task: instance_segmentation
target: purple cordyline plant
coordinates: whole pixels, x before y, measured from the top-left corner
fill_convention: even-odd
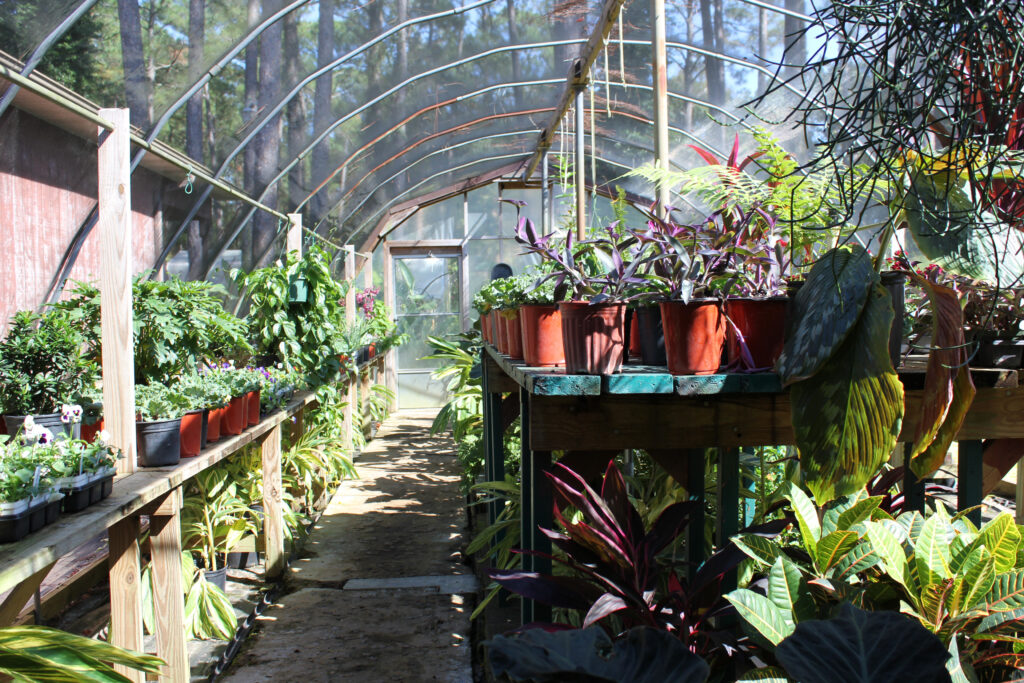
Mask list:
[[[630,232],[621,230],[617,220],[604,229],[605,235],[574,243],[572,232],[567,230],[564,240],[555,233],[540,235],[530,218],[520,217],[516,229],[516,241],[525,246],[528,252],[535,253],[555,265],[555,271],[544,276],[538,284],[549,279],[555,279],[555,301],[563,300],[568,292],[572,300],[596,303],[604,301],[624,301],[631,298],[630,290],[647,284],[646,277],[638,273],[645,262],[644,255],[647,245]]]

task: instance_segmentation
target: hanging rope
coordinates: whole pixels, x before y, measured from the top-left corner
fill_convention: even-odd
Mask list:
[[[191,164],[188,167],[183,183],[184,191],[186,195],[190,195],[193,190],[193,184],[196,178]]]
[[[593,217],[596,207],[596,136],[595,132],[596,126],[595,89],[591,87],[589,88],[590,98],[590,133],[591,153],[590,157],[591,175],[591,214]],[[591,74],[593,77],[593,68]]]

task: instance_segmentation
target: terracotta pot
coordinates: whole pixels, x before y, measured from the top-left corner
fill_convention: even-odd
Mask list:
[[[767,299],[739,298],[726,300],[726,314],[733,324],[727,325],[727,355],[730,365],[737,364],[746,369],[764,369],[773,367],[784,347],[787,312],[789,307],[788,299],[781,297]],[[739,335],[741,335],[753,361],[752,367],[743,361]]]
[[[201,449],[202,427],[202,410],[197,410],[186,413],[181,419],[180,428],[180,457],[194,457],[198,455]]]
[[[665,345],[668,369],[673,375],[701,375],[714,374],[719,368],[726,335],[726,324],[718,299],[701,299],[688,302],[672,301],[660,303],[665,339]]]
[[[508,329],[501,311],[494,313],[495,326],[497,335],[495,345],[501,354],[508,354]]]
[[[523,351],[520,309],[503,312],[504,322],[506,329],[508,355],[513,359],[519,360],[523,359]]]
[[[84,421],[81,425],[81,439],[82,439],[89,443],[93,443],[104,427],[104,420],[101,418],[92,424],[85,424]]]
[[[481,314],[479,321],[480,325],[481,336],[484,342],[491,343],[491,339],[490,312]]]
[[[560,365],[566,363],[562,337],[561,316],[556,303],[551,305],[523,305],[520,309],[520,322],[524,359],[527,365],[533,367]]]
[[[247,422],[248,426],[253,426],[259,424],[260,420],[260,409],[261,393],[259,389],[246,393]]]
[[[637,341],[640,348],[639,355],[643,364],[648,365],[663,366],[667,364],[661,312],[657,305],[642,306],[634,310],[634,320],[637,325]]]
[[[246,405],[245,396],[243,395],[231,399],[222,418],[221,432],[226,435],[236,435],[240,434],[246,426]]]
[[[376,350],[375,343],[372,343],[368,345],[368,357],[373,359],[376,355]]]
[[[223,422],[226,408],[211,408],[208,413],[207,430],[207,442],[213,442],[218,441],[221,436],[221,426]]]
[[[626,306],[625,302],[612,302],[593,304],[586,302],[563,302],[558,305],[561,317],[566,366],[566,374],[614,374],[621,369],[625,351],[624,329]]]

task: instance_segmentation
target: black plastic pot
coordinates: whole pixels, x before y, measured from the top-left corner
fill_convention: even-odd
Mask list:
[[[223,567],[216,570],[203,569],[204,580],[218,587],[223,591],[226,591],[226,575],[227,567]]]
[[[0,516],[0,543],[8,543],[20,540],[30,533],[30,522],[31,510],[26,510],[17,514],[4,516]]]
[[[1024,360],[1024,342],[1013,340],[1005,340],[996,339],[992,340],[982,340],[978,342],[978,349],[971,361],[971,366],[986,368],[1017,369],[1022,367],[1022,360]]]
[[[200,449],[201,451],[206,449],[208,444],[207,441],[208,434],[209,416],[210,411],[208,408],[203,410],[201,428],[201,438]]]
[[[62,422],[60,413],[40,415],[32,415],[36,424],[45,427],[53,434],[56,439],[71,438],[80,438],[80,424],[73,425]],[[19,415],[4,415],[7,433],[11,435],[17,434],[21,428],[27,416]]]
[[[641,360],[644,365],[666,366],[667,362],[661,313],[660,308],[655,305],[636,308],[633,315],[637,315],[639,340],[641,352]]]
[[[245,552],[229,552],[227,555],[227,566],[231,568],[240,569],[245,569],[251,566],[258,564],[259,560],[259,554],[255,551],[249,551]]]
[[[889,353],[894,368],[899,367],[902,362],[903,321],[905,314],[905,290],[906,273],[899,271],[887,271],[880,274],[882,284],[890,294],[894,315],[889,337]]]
[[[180,461],[180,429],[181,417],[170,420],[163,420],[151,422],[136,422],[138,456],[137,460],[140,467],[159,467],[175,465]]]

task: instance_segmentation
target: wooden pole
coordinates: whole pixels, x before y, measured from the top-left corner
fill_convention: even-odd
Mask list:
[[[99,114],[113,124],[113,130],[99,129],[98,170],[98,220],[101,254],[100,269],[102,366],[104,423],[111,436],[111,443],[122,450],[125,457],[116,464],[120,474],[133,473],[136,467],[136,456],[132,290],[132,242],[129,109],[101,109]]]
[[[652,26],[652,71],[654,92],[655,165],[667,171],[669,166],[668,104],[665,5],[665,0],[651,0]],[[657,189],[658,215],[667,218],[670,201],[670,186],[666,183],[660,183]]]
[[[109,576],[111,619],[110,632],[110,642],[115,645],[137,651],[143,651],[143,601],[140,572],[140,551],[138,541],[140,530],[139,518],[133,515],[123,519],[108,529],[109,549]],[[144,680],[144,673],[122,666],[114,666],[117,671],[131,680],[140,683]]]
[[[288,213],[289,225],[286,237],[287,247],[286,252],[297,251],[300,258],[303,252],[302,245],[302,214],[296,213]]]
[[[184,621],[184,590],[182,576],[180,512],[182,504],[181,488],[176,488],[168,493],[156,511],[150,516],[150,540],[153,568],[153,589],[157,655],[166,662],[167,667],[159,680],[174,683],[188,683],[190,679],[190,670]]]
[[[263,477],[264,537],[265,555],[265,573],[267,578],[276,578],[282,574],[285,566],[284,529],[281,459],[281,429],[279,424],[262,437],[261,450]]]
[[[585,136],[584,130],[585,126],[584,98],[585,86],[579,86],[576,93],[575,104],[575,141],[574,178],[576,194],[576,223],[577,241],[583,241],[586,237],[586,209]]]
[[[345,302],[345,318],[346,326],[352,325],[356,320],[355,277],[355,251],[353,246],[345,246],[345,277],[348,285]],[[357,401],[356,384],[357,378],[347,377],[347,404],[344,410],[345,426],[345,442],[350,452],[354,450],[354,437],[355,431],[354,422],[357,415],[356,405]]]

